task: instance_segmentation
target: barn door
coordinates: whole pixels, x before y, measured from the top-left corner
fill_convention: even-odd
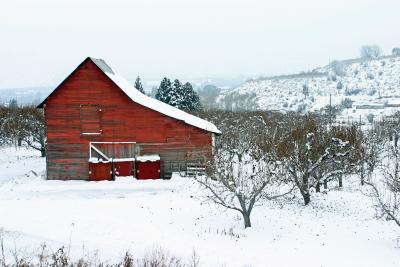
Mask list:
[[[135,173],[135,166],[134,162],[135,154],[135,142],[90,142],[89,147],[89,161],[94,164],[109,163],[111,171],[111,179],[113,179],[117,176],[133,176]]]
[[[81,130],[81,134],[86,135],[98,135],[102,133],[100,122],[100,114],[101,110],[99,106],[97,105],[81,105],[80,108],[80,118]]]

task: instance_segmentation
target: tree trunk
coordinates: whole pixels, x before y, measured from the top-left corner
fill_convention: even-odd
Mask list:
[[[250,215],[245,212],[242,212],[242,214],[244,221],[245,228],[251,227],[251,224]]]
[[[41,151],[41,157],[45,157],[46,155],[46,153],[45,148],[41,148],[40,153]]]
[[[302,178],[303,183],[302,186],[301,190],[300,190],[304,200],[305,205],[308,205],[310,201],[309,183],[309,176],[305,175]]]
[[[310,196],[309,192],[305,193],[303,196],[305,205],[308,205],[310,202]]]
[[[20,147],[22,146],[22,138],[18,138],[17,143],[19,148]]]
[[[339,181],[339,188],[342,188],[343,186],[342,175],[339,175],[338,179]]]
[[[324,189],[327,190],[328,188],[328,182],[326,178],[324,181]]]
[[[307,206],[310,202],[310,194],[308,190],[300,189],[300,192],[303,198],[305,206],[306,204]]]
[[[316,192],[319,193],[320,193],[321,182],[320,184],[319,180],[316,185]]]
[[[361,186],[364,186],[364,174],[365,173],[361,172]]]

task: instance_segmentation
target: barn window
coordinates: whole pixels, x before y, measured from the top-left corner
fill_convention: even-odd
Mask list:
[[[101,134],[102,130],[101,131],[100,120],[100,114],[101,108],[97,105],[81,105],[80,108],[80,114],[81,130],[81,134],[90,135],[96,135]]]

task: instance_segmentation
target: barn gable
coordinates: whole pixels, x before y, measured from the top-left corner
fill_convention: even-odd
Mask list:
[[[134,102],[148,108],[163,114],[170,117],[184,122],[185,123],[190,125],[212,133],[220,134],[221,133],[214,124],[200,118],[187,113],[181,110],[171,106],[158,100],[141,93],[133,87],[134,86],[121,76],[115,73],[111,67],[103,60],[90,57],[88,57],[48,96],[38,106],[38,108],[43,108],[44,105],[48,100],[80,67],[89,61],[93,62],[115,85],[126,95]]]

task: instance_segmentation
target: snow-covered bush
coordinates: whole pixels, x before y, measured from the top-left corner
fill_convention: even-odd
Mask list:
[[[346,89],[345,91],[345,95],[349,96],[353,95],[357,95],[361,93],[362,91],[362,89],[357,88],[353,88],[351,89]]]
[[[350,98],[346,98],[341,101],[341,105],[342,107],[347,109],[352,108],[353,102]]]

